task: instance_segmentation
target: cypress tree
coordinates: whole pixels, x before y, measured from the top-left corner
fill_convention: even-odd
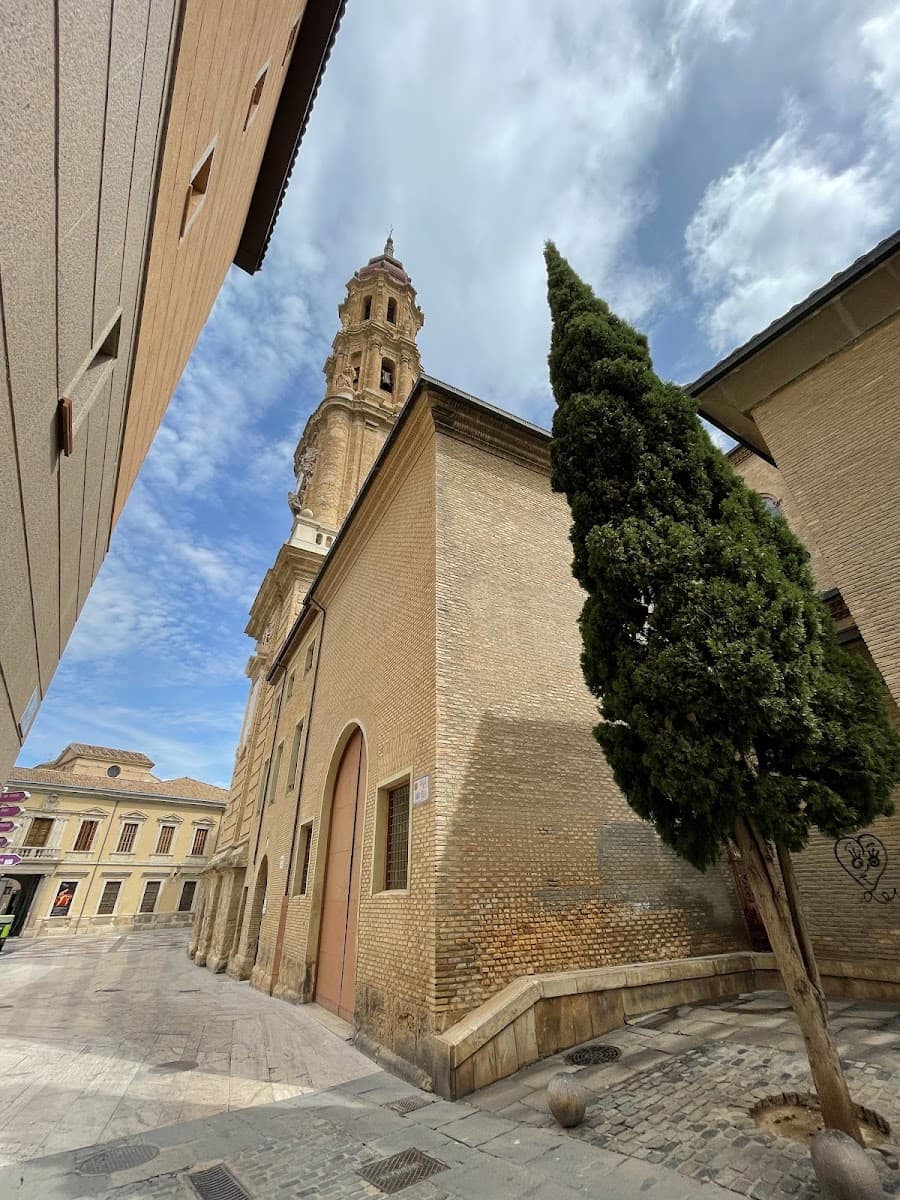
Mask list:
[[[553,422],[552,485],[568,497],[572,517],[573,573],[587,594],[580,620],[585,682],[601,704],[597,738],[632,809],[655,826],[663,842],[702,871],[717,861],[730,838],[738,846],[802,1031],[826,1124],[861,1137],[827,1021],[827,1011],[789,854],[806,846],[812,828],[837,839],[892,811],[891,790],[900,777],[900,737],[890,727],[880,677],[861,659],[841,651],[809,570],[808,555],[783,518],[770,512],[709,439],[686,392],[654,374],[646,338],[611,312],[549,242],[545,252],[552,326],[550,377],[557,404]]]

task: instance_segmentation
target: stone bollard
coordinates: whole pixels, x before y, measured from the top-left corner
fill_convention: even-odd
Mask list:
[[[814,1135],[811,1145],[811,1157],[816,1177],[826,1200],[883,1200],[883,1194],[877,1170],[865,1151],[852,1137],[839,1130],[825,1129]]]
[[[547,1101],[550,1112],[561,1126],[568,1128],[580,1124],[584,1117],[588,1095],[584,1088],[573,1079],[570,1074],[560,1073],[551,1078],[547,1088]]]

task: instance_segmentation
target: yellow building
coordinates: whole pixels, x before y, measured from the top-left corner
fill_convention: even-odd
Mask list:
[[[231,263],[253,273],[261,265],[345,3],[341,0],[66,0],[55,3],[9,0],[2,12],[4,70],[0,74],[0,161],[3,173],[0,237],[3,321],[0,331],[0,741],[0,779],[6,776],[25,738],[108,548],[111,533]]]
[[[213,850],[228,793],[221,789],[187,777],[163,781],[150,772],[154,762],[141,753],[72,743],[53,760],[33,768],[15,768],[6,785],[9,791],[25,790],[30,793],[20,827],[3,853],[15,853],[23,859],[17,867],[0,868],[0,912],[15,913],[12,936],[68,935],[190,925],[201,874]]]

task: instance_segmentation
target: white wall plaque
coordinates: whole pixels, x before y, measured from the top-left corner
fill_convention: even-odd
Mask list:
[[[430,793],[430,775],[425,775],[414,780],[413,801],[414,805],[420,805],[428,802]]]

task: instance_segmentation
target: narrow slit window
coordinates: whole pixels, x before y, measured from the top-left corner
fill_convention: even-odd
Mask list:
[[[291,55],[295,46],[300,25],[300,20],[299,16],[294,22],[290,30],[282,62],[283,67]]]
[[[383,358],[381,362],[380,381],[380,389],[388,393],[393,393],[395,384],[395,365],[391,359]]]
[[[68,458],[74,452],[75,438],[115,364],[118,355],[121,330],[121,310],[118,310],[106,331],[93,348],[90,358],[67,385],[58,403],[57,422],[59,451]],[[112,775],[112,767],[108,773]]]
[[[363,319],[368,321],[371,317],[372,305],[372,296],[367,296],[364,301]]]
[[[384,890],[401,890],[406,889],[408,882],[409,849],[410,789],[408,782],[388,791],[385,816],[385,869]]]
[[[392,324],[396,324],[396,314],[397,308],[395,299],[389,298],[387,305],[387,321]]]
[[[311,848],[311,842],[313,826],[311,822],[300,827],[299,868],[297,879],[296,895],[303,895],[307,894]]]
[[[308,672],[311,668],[313,664],[315,648],[315,639],[308,648],[305,662],[304,673]]]
[[[247,113],[245,118],[244,131],[251,125],[257,114],[263,92],[268,69],[268,63],[261,71],[254,82],[252,89]]]
[[[206,200],[215,150],[215,141],[209,148],[193,172],[187,191],[182,221],[181,238],[185,236]]]
[[[107,881],[104,887],[103,892],[97,910],[97,915],[113,915],[121,887],[121,881]]]
[[[272,760],[271,771],[268,789],[268,800],[270,804],[274,801],[283,755],[284,744],[283,739],[278,745]]]
[[[296,725],[290,753],[287,787],[289,789],[293,788],[295,783],[298,763],[299,753],[303,730],[304,722],[302,718]]]

